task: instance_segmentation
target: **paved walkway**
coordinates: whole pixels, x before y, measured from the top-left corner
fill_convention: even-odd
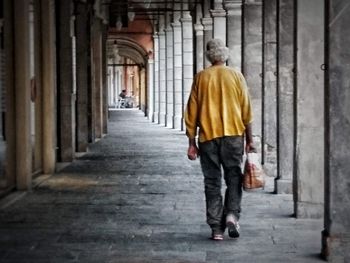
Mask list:
[[[37,181],[37,185],[33,191],[27,194],[18,192],[0,201],[0,262],[55,262],[66,263],[70,262],[167,263],[195,263],[208,262],[212,263],[275,262],[323,262],[317,257],[320,251],[322,224],[321,220],[297,220],[291,217],[292,209],[292,200],[290,195],[270,195],[269,190],[251,193],[244,193],[243,212],[241,219],[241,237],[233,240],[226,236],[224,241],[216,242],[208,239],[210,232],[205,222],[205,207],[202,177],[198,161],[188,161],[186,155],[187,141],[183,133],[149,123],[139,111],[130,110],[111,111],[111,122],[109,128],[109,135],[90,147],[90,151],[50,178],[41,177]]]

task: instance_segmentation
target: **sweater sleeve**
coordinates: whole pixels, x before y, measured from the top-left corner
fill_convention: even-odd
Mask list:
[[[198,100],[196,82],[196,77],[195,77],[191,90],[186,109],[185,114],[186,134],[190,139],[195,138],[197,134],[197,130],[198,110]]]

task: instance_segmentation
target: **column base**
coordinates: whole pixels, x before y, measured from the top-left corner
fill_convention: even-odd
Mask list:
[[[303,218],[318,219],[323,218],[324,214],[324,205],[319,203],[315,203],[303,202],[297,201],[296,204],[295,212],[296,218]]]
[[[276,194],[291,194],[293,193],[292,180],[286,179],[277,179],[277,177],[274,181],[274,189]]]
[[[173,128],[174,126],[173,120],[173,116],[168,114],[166,116],[166,127]]]
[[[174,123],[173,127],[174,129],[178,129],[181,130],[182,126],[182,116],[175,115],[177,116],[173,116],[173,125]]]
[[[153,122],[158,123],[159,123],[159,113],[158,112],[154,112],[153,115]]]
[[[152,112],[148,112],[147,117],[147,118],[150,122],[154,122],[154,116]]]
[[[166,114],[162,112],[159,113],[159,118],[158,123],[161,124],[165,125],[166,121]]]
[[[350,233],[342,233],[338,235],[335,235],[331,236],[326,230],[322,230],[322,249],[321,254],[324,259],[330,262],[349,262],[350,260],[350,249],[349,251],[350,243]]]

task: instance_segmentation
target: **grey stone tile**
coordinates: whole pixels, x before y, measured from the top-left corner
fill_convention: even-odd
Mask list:
[[[0,211],[0,262],[44,262],[65,263],[69,262],[170,263],[287,262],[323,262],[316,256],[320,251],[322,220],[299,220],[291,217],[293,206],[291,195],[274,195],[269,192],[270,186],[264,190],[244,193],[242,206],[241,233],[240,239],[231,239],[226,235],[223,242],[215,242],[209,239],[211,231],[206,224],[203,179],[198,161],[191,162],[186,159],[187,140],[183,133],[149,123],[138,111],[116,111],[111,113],[110,134],[91,146],[88,153],[82,156],[53,176],[40,181],[33,191],[28,193],[21,199]]]

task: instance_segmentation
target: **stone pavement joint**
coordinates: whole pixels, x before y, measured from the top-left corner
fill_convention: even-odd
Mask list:
[[[43,180],[22,198],[0,210],[0,262],[6,263],[13,262],[57,262],[62,263],[77,262],[144,263],[148,262],[163,263],[173,263],[284,262],[323,262],[320,258],[322,221],[291,218],[293,207],[292,195],[274,195],[269,192],[274,178],[266,178],[270,186],[260,191],[244,192],[241,221],[241,237],[237,239],[230,239],[226,232],[224,241],[216,242],[209,239],[210,231],[205,221],[205,205],[202,173],[198,161],[190,162],[186,157],[187,140],[183,132],[169,129],[148,122],[139,111],[120,111],[111,112],[108,135],[91,146],[86,154],[80,156],[72,163],[56,174]]]

